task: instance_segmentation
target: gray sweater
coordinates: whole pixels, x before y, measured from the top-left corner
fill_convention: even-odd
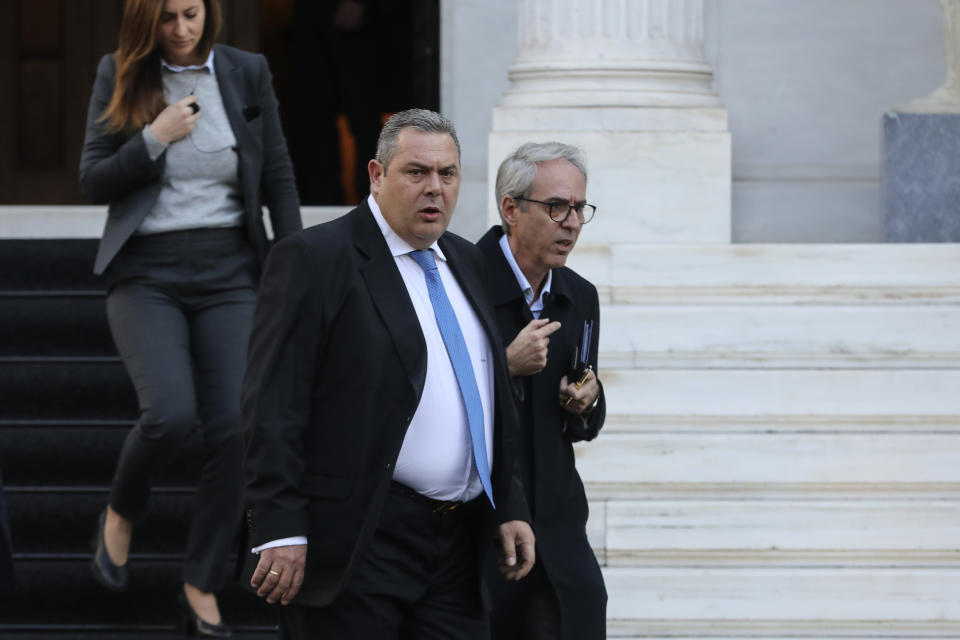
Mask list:
[[[147,126],[142,132],[150,158],[155,159],[163,153],[167,153],[161,189],[156,203],[137,229],[138,235],[199,228],[240,226],[243,208],[239,187],[236,140],[226,115],[215,75],[205,69],[176,72],[163,68],[163,87],[166,101],[171,104],[191,94],[195,94],[202,113],[191,133],[183,138],[166,145],[156,140]]]

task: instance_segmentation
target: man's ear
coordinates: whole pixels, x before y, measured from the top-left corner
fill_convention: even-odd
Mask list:
[[[371,193],[375,194],[379,192],[380,188],[380,184],[382,177],[385,172],[383,166],[375,159],[371,159],[368,163],[368,172],[369,176]]]
[[[510,226],[514,226],[516,223],[517,217],[519,213],[519,204],[516,199],[509,195],[504,195],[501,201],[501,209],[503,220]]]

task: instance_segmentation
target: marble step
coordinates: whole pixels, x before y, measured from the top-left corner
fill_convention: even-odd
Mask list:
[[[960,500],[902,499],[772,499],[708,500],[699,499],[591,500],[588,536],[602,565],[613,567],[814,567],[818,566],[887,567],[960,567]]]
[[[960,298],[960,244],[786,244],[708,245],[646,244],[578,245],[567,264],[598,286],[602,303],[625,304],[801,303],[814,304],[862,304],[920,302],[935,304],[956,303]]]
[[[647,568],[607,567],[604,572],[608,594],[608,637],[766,637],[780,635],[795,637],[958,637],[960,630],[960,568],[887,569],[883,568]]]
[[[705,497],[738,499],[768,497],[802,497],[808,499],[857,499],[886,497],[960,499],[960,432],[931,433],[703,433],[604,433],[593,442],[576,445],[576,465],[591,497],[627,499],[675,498],[696,499]]]
[[[752,304],[745,302],[734,305],[666,305],[603,305],[601,319],[599,366],[601,373],[609,369],[664,368],[960,368],[960,305],[786,305]]]
[[[18,241],[35,240],[88,239],[94,248],[102,233],[107,214],[107,207],[99,205],[88,206],[56,205],[15,205],[13,206],[0,206],[0,238]],[[337,206],[311,206],[300,208],[304,227],[310,226],[332,220],[348,212],[353,207]],[[268,210],[263,208],[263,219],[269,236],[273,237]]]
[[[797,428],[791,425],[822,425],[826,430],[847,424],[854,429],[858,423],[898,425],[910,429],[956,430],[960,420],[960,370],[950,369],[836,369],[745,369],[723,370],[697,369],[615,369],[601,372],[608,405],[607,427],[611,430],[648,430],[659,425],[679,425],[692,430],[724,429],[726,424],[751,423],[755,429]]]

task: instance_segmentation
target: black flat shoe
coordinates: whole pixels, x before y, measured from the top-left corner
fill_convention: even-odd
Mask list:
[[[232,636],[231,630],[225,623],[212,624],[202,619],[194,610],[187,599],[182,587],[176,598],[179,609],[178,631],[190,637],[228,638]]]
[[[94,553],[91,563],[91,569],[95,578],[107,589],[120,592],[125,590],[127,585],[127,571],[126,566],[117,566],[110,558],[105,546],[104,534],[106,510],[100,516],[98,529],[91,543]]]

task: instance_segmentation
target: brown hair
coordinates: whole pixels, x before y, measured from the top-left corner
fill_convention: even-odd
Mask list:
[[[112,133],[135,131],[152,122],[166,106],[162,88],[162,79],[160,62],[161,51],[157,41],[157,30],[165,0],[125,0],[118,40],[118,47],[114,55],[116,66],[114,90],[110,101],[100,117],[100,121],[105,121],[107,130]],[[204,31],[196,49],[203,59],[207,57],[219,32],[222,19],[220,0],[203,0],[205,7]]]

